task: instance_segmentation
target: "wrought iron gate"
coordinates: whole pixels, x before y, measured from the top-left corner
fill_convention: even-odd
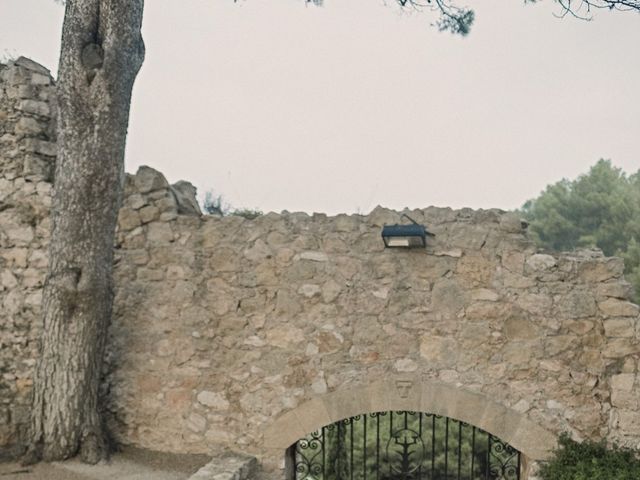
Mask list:
[[[295,480],[518,480],[520,476],[520,452],[496,437],[480,429],[454,419],[430,414],[405,411],[396,411],[358,415],[324,427],[302,439],[293,447]]]

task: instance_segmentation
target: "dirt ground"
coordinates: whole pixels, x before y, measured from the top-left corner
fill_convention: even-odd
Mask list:
[[[109,461],[90,466],[75,460],[23,467],[16,463],[0,463],[0,480],[169,480],[186,480],[202,466],[208,462],[211,457],[207,455],[184,455],[150,451],[142,449],[127,447],[122,451],[113,455]]]

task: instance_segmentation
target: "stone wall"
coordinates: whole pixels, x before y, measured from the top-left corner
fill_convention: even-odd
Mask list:
[[[54,91],[51,78],[47,69],[25,58],[21,58],[7,65],[0,65],[0,458],[17,454],[29,413],[31,376],[36,354],[36,340],[40,323],[41,289],[46,270],[47,260],[46,250],[50,226],[48,215],[55,152],[53,116],[55,108],[53,100]]]
[[[360,388],[381,379],[420,375],[421,381],[436,381],[480,394],[520,414],[550,432],[570,431],[578,438],[611,438],[636,446],[640,438],[640,415],[637,411],[638,307],[628,301],[630,290],[622,278],[623,262],[592,250],[558,255],[539,253],[529,240],[518,216],[505,212],[430,208],[408,212],[420,223],[426,224],[437,235],[427,250],[384,250],[380,236],[382,225],[401,221],[400,213],[378,208],[367,216],[287,214],[268,214],[252,221],[237,217],[178,216],[168,221],[143,221],[144,198],[166,191],[166,182],[158,172],[153,183],[165,186],[147,194],[132,190],[122,214],[118,239],[118,291],[112,345],[118,346],[110,376],[112,409],[124,439],[146,446],[199,451],[221,446],[267,456],[263,435],[273,419],[312,399],[337,391]],[[131,184],[153,173],[146,169],[135,176]]]
[[[449,412],[510,440],[532,459],[544,458],[556,434],[567,430],[578,438],[605,438],[640,447],[639,381],[640,335],[638,307],[629,302],[630,287],[622,278],[623,262],[594,251],[555,254],[539,253],[526,236],[526,227],[516,215],[495,210],[428,208],[406,212],[437,235],[426,250],[384,249],[380,236],[382,224],[401,222],[400,213],[377,207],[370,215],[269,214],[250,220],[234,216],[220,218],[200,215],[191,185],[185,182],[170,186],[160,173],[147,167],[128,177],[116,241],[116,296],[103,391],[111,430],[119,441],[160,450],[194,452],[229,449],[257,455],[270,469],[280,465],[286,444],[295,436],[350,414],[384,405],[393,410],[407,404],[387,391],[400,382],[417,382],[421,394],[411,405],[434,409],[446,397],[459,406]],[[24,425],[39,314],[39,293],[46,263],[48,176],[29,178],[24,166],[31,155],[46,164],[47,154],[27,145],[50,145],[44,129],[29,136],[16,132],[21,118],[46,119],[21,107],[16,92],[39,72],[16,63],[0,70],[3,83],[0,190],[1,331],[0,444],[19,443],[17,433]],[[48,91],[38,83],[33,95]],[[442,393],[426,402],[429,393]]]

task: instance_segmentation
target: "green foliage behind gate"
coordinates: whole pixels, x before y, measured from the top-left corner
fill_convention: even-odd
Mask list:
[[[381,412],[355,416],[324,427],[297,442],[295,464],[296,480],[453,480],[515,480],[520,478],[520,454],[513,448],[486,432],[460,421],[431,414],[401,411],[397,412]]]

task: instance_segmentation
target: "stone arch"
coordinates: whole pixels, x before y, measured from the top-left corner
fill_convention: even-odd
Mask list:
[[[407,376],[396,376],[362,385],[343,388],[321,396],[316,397],[281,415],[264,430],[263,445],[266,450],[282,452],[301,438],[324,426],[355,415],[379,411],[400,410],[420,411],[445,416],[466,422],[488,432],[514,447],[530,460],[545,460],[556,445],[556,437],[521,414],[492,400],[484,394],[473,392],[436,381]]]

